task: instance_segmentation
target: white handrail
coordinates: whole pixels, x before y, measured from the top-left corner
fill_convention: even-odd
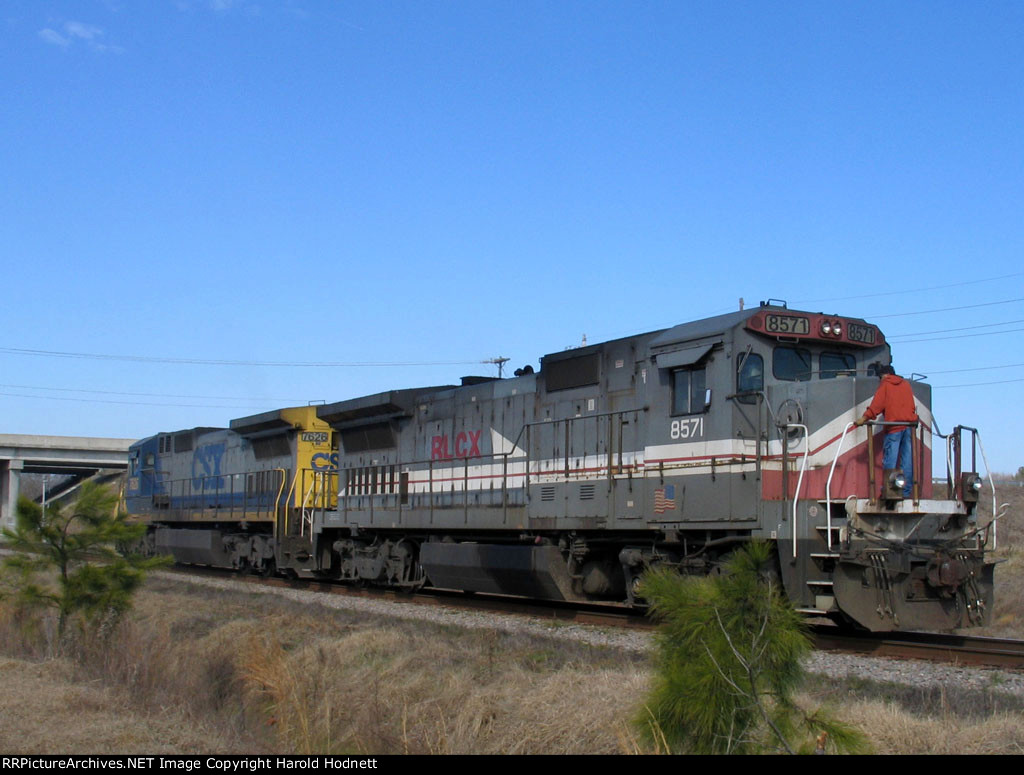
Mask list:
[[[306,507],[311,505],[315,510],[316,502],[316,495],[315,491],[318,477],[323,475],[321,472],[312,472],[313,474],[309,488],[304,498],[301,511],[302,519],[300,525],[300,536],[305,536],[305,530],[308,522],[310,529],[310,534],[312,537],[312,526],[313,518],[312,509]]]
[[[854,426],[855,422],[850,422],[845,427],[840,439],[831,467],[828,479],[826,485],[826,503],[827,537],[827,546],[830,551],[832,549],[831,516],[831,485],[836,465],[841,452],[843,443],[850,428]]]
[[[794,428],[800,428],[804,430],[805,450],[802,464],[795,493],[794,492],[793,508],[792,529],[793,557],[797,558],[797,510],[800,492],[809,454],[809,430],[807,426],[803,424],[787,424],[785,429]],[[787,443],[787,439],[783,439],[783,444]]]
[[[991,470],[989,467],[982,442],[980,432],[975,431],[975,437],[977,441],[989,480],[992,493],[992,511],[993,519],[991,523],[992,531],[992,551],[998,549],[997,535],[996,508],[997,501],[994,481]]]

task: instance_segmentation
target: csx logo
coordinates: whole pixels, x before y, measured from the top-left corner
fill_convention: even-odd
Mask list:
[[[192,467],[192,485],[194,489],[203,490],[218,490],[224,487],[224,479],[221,475],[221,460],[225,453],[225,443],[200,446],[193,454]]]
[[[316,471],[337,471],[339,460],[338,452],[332,453],[317,453],[312,456],[311,461],[311,468]]]
[[[454,438],[454,445],[450,448],[449,441],[449,436],[445,434],[432,437],[431,446],[431,460],[446,460],[456,458],[476,457],[480,455],[479,442],[481,431],[470,431],[457,433]]]

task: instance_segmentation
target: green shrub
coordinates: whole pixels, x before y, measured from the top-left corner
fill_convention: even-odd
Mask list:
[[[858,751],[866,747],[863,738],[853,730],[828,718],[823,712],[806,713],[793,698],[804,677],[802,661],[812,647],[802,619],[785,598],[778,583],[773,549],[769,544],[756,541],[734,552],[719,576],[683,577],[670,569],[655,569],[644,575],[641,594],[651,603],[652,614],[662,623],[657,638],[657,669],[653,689],[636,723],[649,744],[672,752],[702,753],[808,752],[823,744],[836,749]]]
[[[62,638],[70,619],[79,617],[83,624],[96,626],[116,620],[130,607],[133,594],[143,582],[147,570],[167,564],[167,559],[120,555],[114,547],[135,543],[145,531],[145,525],[127,523],[125,513],[116,512],[117,495],[94,482],[84,482],[77,501],[66,511],[56,504],[48,504],[46,509],[25,498],[18,500],[15,530],[3,529],[5,547],[14,553],[3,559],[2,566],[5,572],[5,587],[0,594],[20,611],[52,610],[56,612],[58,641]]]

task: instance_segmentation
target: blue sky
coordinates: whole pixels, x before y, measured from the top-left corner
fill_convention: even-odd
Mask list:
[[[980,427],[992,468],[1009,472],[1024,464],[1021,437],[1024,394],[1024,4],[921,2],[369,2],[201,0],[5,0],[0,6],[0,251],[5,285],[0,313],[0,432],[134,437],[193,425],[224,425],[231,418],[290,403],[344,398],[395,387],[456,382],[462,374],[497,372],[479,361],[506,355],[516,367],[564,347],[651,330],[775,297],[799,307],[873,319],[890,336],[899,371],[930,374],[941,430],[959,422]],[[168,361],[381,363],[407,365],[310,367],[172,363]],[[156,358],[138,361],[28,354],[24,350]]]

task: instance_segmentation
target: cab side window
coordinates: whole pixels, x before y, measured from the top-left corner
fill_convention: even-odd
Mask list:
[[[773,350],[773,374],[775,378],[785,381],[807,381],[811,378],[812,364],[811,352],[803,348],[779,346]]]
[[[694,369],[677,369],[672,372],[672,387],[673,391],[672,410],[672,415],[690,414],[704,412],[705,405],[706,368],[696,368]]]
[[[740,359],[737,372],[737,400],[743,403],[754,404],[757,399],[755,394],[764,391],[764,365],[762,356],[755,353],[748,353]]]
[[[840,353],[827,352],[821,354],[819,359],[820,369],[820,379],[833,379],[839,376],[854,376],[856,367],[855,358],[852,354],[844,353]]]

